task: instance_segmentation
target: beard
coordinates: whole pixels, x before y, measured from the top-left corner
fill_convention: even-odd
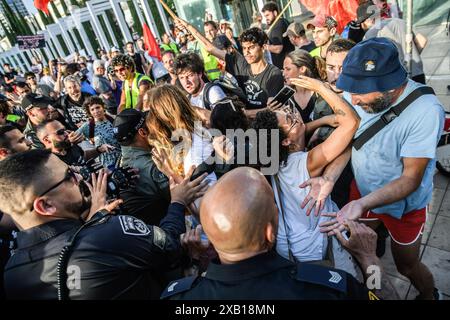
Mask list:
[[[81,217],[81,215],[85,212],[90,209],[92,203],[91,200],[91,195],[89,189],[85,183],[83,182],[85,181],[80,181],[79,186],[80,192],[82,199],[81,201],[74,203],[69,203],[67,206],[67,211],[74,213],[79,216]]]
[[[384,92],[381,97],[377,98],[373,101],[371,103],[359,105],[366,112],[370,114],[374,114],[379,113],[386,110],[387,109],[391,106],[394,99],[394,93],[386,92]]]
[[[65,141],[53,141],[53,143],[54,147],[58,150],[68,150],[70,148],[72,144],[67,140],[63,140]]]

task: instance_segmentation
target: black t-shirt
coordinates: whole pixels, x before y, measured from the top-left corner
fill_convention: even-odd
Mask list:
[[[250,64],[248,64],[243,55],[237,52],[233,54],[227,54],[225,59],[226,61],[226,70],[236,78],[241,89],[246,93],[248,101],[247,109],[258,109],[266,107],[268,97],[273,97],[284,87],[284,78],[280,69],[279,69],[273,65],[268,64],[264,71],[256,75],[252,75]]]
[[[316,49],[316,47],[315,43],[311,41],[309,44],[299,47],[299,49],[304,50],[308,52],[310,52],[315,49]]]
[[[136,68],[136,72],[143,74],[145,74],[142,61],[142,55],[140,53],[136,52],[133,56],[130,55],[134,60]]]
[[[288,37],[283,37],[283,33],[285,33],[289,25],[289,23],[286,19],[282,18],[275,24],[269,35],[269,45],[283,45],[283,49],[280,54],[271,53],[272,63],[279,68],[282,69],[285,56],[290,52],[295,50],[295,48],[290,41]]]
[[[293,96],[289,101],[289,104],[295,108],[300,112],[302,119],[304,123],[312,122],[311,115],[313,113],[317,98],[317,97],[314,93],[309,100],[306,107],[303,110],[301,107],[295,100]]]
[[[77,145],[73,145],[72,147],[68,149],[66,154],[63,156],[64,155],[54,154],[57,156],[64,162],[68,165],[71,166],[71,165],[76,166],[83,166],[85,163],[84,156],[84,152],[82,148],[81,148]]]
[[[14,70],[10,72],[5,72],[4,76],[9,80],[13,79],[14,77],[18,75],[18,73]]]

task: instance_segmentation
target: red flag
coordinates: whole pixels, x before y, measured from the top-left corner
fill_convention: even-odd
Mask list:
[[[49,16],[49,12],[48,7],[49,2],[53,0],[34,0],[34,5],[37,9],[42,11],[48,16]]]
[[[352,20],[356,19],[356,12],[358,5],[358,0],[326,0],[322,1],[312,0],[299,0],[307,9],[311,11],[316,15],[320,15],[322,14],[332,16],[335,18],[338,23],[337,32],[341,33],[346,25]]]
[[[156,40],[149,27],[146,23],[143,23],[143,30],[144,44],[147,51],[150,56],[155,57],[160,61],[161,61],[161,52]]]

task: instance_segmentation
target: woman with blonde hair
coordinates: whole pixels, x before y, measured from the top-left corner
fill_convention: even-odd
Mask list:
[[[167,158],[168,165],[172,171],[183,178],[188,172],[192,165],[198,166],[210,156],[213,151],[213,147],[211,141],[211,137],[206,129],[202,127],[201,121],[196,112],[183,92],[175,86],[171,85],[164,85],[148,90],[146,103],[149,109],[149,114],[146,121],[149,132],[149,142],[154,148],[154,152]],[[215,174],[211,172],[207,179],[212,182],[217,180]]]

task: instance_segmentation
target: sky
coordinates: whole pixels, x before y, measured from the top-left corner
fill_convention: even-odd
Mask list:
[[[36,7],[35,9],[33,2],[35,1],[31,0],[22,0],[24,4],[27,8],[30,13],[33,14],[37,13]]]

